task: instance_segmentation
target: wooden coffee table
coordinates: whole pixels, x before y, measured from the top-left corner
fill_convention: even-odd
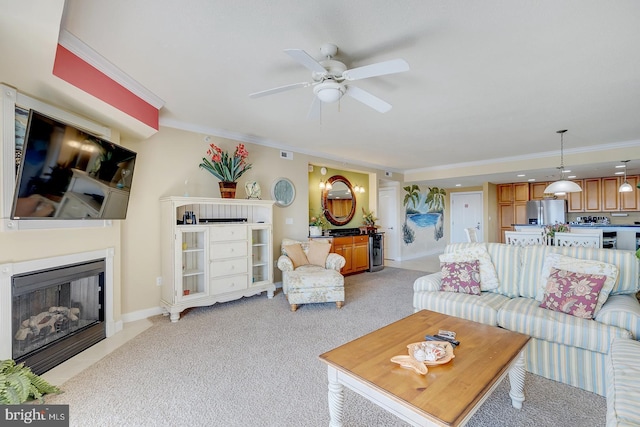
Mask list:
[[[426,426],[461,426],[465,424],[505,376],[509,373],[511,385],[510,396],[514,407],[521,408],[524,400],[524,370],[523,349],[531,337],[502,329],[434,312],[423,310],[321,355],[320,359],[328,364],[329,407],[332,427],[342,426],[343,403],[343,391],[346,386],[412,425]],[[422,375],[389,361],[395,355],[408,355],[407,344],[424,341],[424,336],[437,333],[440,329],[455,331],[461,344],[453,350],[455,357],[447,364],[429,367],[427,375]]]

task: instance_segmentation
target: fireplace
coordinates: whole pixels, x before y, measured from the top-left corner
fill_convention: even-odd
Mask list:
[[[17,362],[24,362],[36,373],[42,373],[83,351],[106,337],[104,318],[104,281],[105,259],[86,262],[12,276],[12,358]]]
[[[37,374],[45,372],[113,334],[117,325],[113,322],[113,248],[9,264],[0,265],[0,359],[13,358],[18,363],[23,362]]]

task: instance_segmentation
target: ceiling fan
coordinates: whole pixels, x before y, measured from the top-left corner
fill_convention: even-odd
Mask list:
[[[296,83],[278,87],[250,94],[249,97],[256,98],[302,87],[313,87],[314,98],[308,116],[310,118],[320,116],[321,103],[331,103],[340,100],[345,94],[382,113],[389,111],[392,107],[389,103],[360,88],[347,83],[356,80],[408,71],[410,66],[404,59],[396,59],[372,64],[348,70],[344,63],[333,59],[339,49],[336,45],[327,43],[322,45],[320,51],[325,59],[318,61],[302,49],[285,49],[284,52],[297,62],[312,71],[312,81]]]

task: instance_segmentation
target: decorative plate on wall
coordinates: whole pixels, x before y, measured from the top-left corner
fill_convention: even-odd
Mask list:
[[[276,179],[273,184],[271,190],[271,194],[272,198],[275,202],[275,205],[281,207],[286,207],[292,204],[295,198],[295,188],[293,184],[289,179],[281,177]]]

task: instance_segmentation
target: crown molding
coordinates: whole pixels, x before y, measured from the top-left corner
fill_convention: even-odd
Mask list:
[[[344,157],[330,155],[322,152],[304,149],[299,148],[275,141],[253,135],[248,135],[243,133],[197,125],[175,120],[161,118],[159,121],[160,126],[168,127],[213,136],[264,146],[277,149],[292,151],[292,152],[321,158],[333,161],[342,166],[358,166],[366,168],[403,174],[403,170],[388,167],[376,164],[350,159],[347,163]]]
[[[543,152],[524,155],[505,157],[501,158],[468,162],[434,166],[422,168],[404,170],[404,174],[410,174],[435,171],[480,166],[488,166],[498,164],[521,161],[534,160],[552,157],[557,157],[560,151],[556,150],[554,151]],[[617,149],[621,149],[640,146],[640,140],[627,141],[615,143],[581,147],[570,149],[564,149],[564,155],[579,154],[604,151]]]
[[[81,40],[65,29],[61,29],[59,36],[58,43],[66,49],[116,82],[152,106],[159,110],[164,106],[165,102],[160,98],[99,54]]]

